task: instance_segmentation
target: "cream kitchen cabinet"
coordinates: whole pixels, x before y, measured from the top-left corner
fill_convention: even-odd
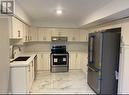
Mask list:
[[[37,37],[38,32],[38,28],[36,27],[30,27],[29,30],[29,34],[28,38],[29,42],[34,41],[39,41],[37,39],[38,35]]]
[[[69,29],[69,31],[68,35],[69,33],[68,37],[68,41],[73,42],[79,42],[79,38],[80,40],[79,35],[79,29]]]
[[[118,94],[125,94],[129,93],[129,86],[128,88],[129,84],[129,74],[127,73],[128,71],[129,63],[128,65],[129,61],[128,58],[129,60],[129,46],[125,46],[121,47],[122,49],[122,51],[120,55],[121,59],[120,57],[119,71],[119,74],[118,79],[119,77],[118,86]]]
[[[81,68],[83,72],[87,74],[87,70],[88,58],[88,53],[85,53],[81,52],[80,55],[81,56],[80,59]]]
[[[81,69],[81,65],[82,65],[84,61],[83,60],[83,53],[77,52],[76,55],[76,61],[75,65],[76,63],[76,68],[74,69]]]
[[[23,42],[28,42],[29,40],[29,26],[28,25],[23,23],[23,27],[24,25],[23,30],[24,28],[23,35]]]
[[[88,42],[88,31],[80,29],[80,33],[79,37],[80,35],[80,40],[78,41],[83,42]]]
[[[50,70],[50,52],[45,52],[43,55],[43,70]]]
[[[69,33],[69,29],[58,28],[54,28],[52,32],[52,36],[59,37],[68,37]]]
[[[38,71],[43,70],[43,53],[38,53],[37,56],[37,69]]]
[[[82,52],[69,52],[69,68],[72,69],[82,69],[84,71],[88,70],[87,69],[87,62],[88,64],[87,58],[87,54]]]
[[[19,94],[17,93],[21,94],[25,94],[29,93],[30,89],[32,85],[32,83],[34,79],[34,61],[30,61],[32,62],[28,64],[30,65],[26,66],[12,67],[11,70],[11,93],[14,94]],[[18,64],[17,62],[16,64]]]
[[[22,39],[23,35],[23,23],[21,21],[14,17],[11,17],[10,20],[10,39]]]
[[[76,59],[77,55],[76,57],[76,52],[69,52],[69,69],[76,69]]]
[[[122,29],[121,33],[122,37],[121,36],[122,40],[122,43],[125,45],[129,45],[129,22],[125,22],[123,23],[122,24]]]
[[[77,57],[77,52],[69,52],[69,69],[76,69],[80,68],[80,63],[81,62],[77,63],[79,61]]]
[[[38,28],[38,41],[51,41],[51,37],[52,29],[50,28]]]
[[[37,70],[50,70],[50,52],[41,52],[43,53],[38,53],[37,56]]]

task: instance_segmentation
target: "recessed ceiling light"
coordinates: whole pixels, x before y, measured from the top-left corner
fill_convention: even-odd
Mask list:
[[[62,10],[61,9],[57,9],[56,12],[57,15],[61,15],[62,14]]]

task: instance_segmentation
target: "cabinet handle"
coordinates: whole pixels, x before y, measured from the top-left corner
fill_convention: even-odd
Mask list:
[[[46,37],[43,37],[43,40],[46,40]]]
[[[18,30],[18,37],[20,37],[20,30]]]
[[[27,41],[27,35],[25,38],[25,41]]]
[[[30,36],[30,42],[32,40],[32,36]]]
[[[27,41],[29,41],[29,36],[27,36]]]
[[[72,37],[72,40],[75,40],[75,37]]]
[[[43,54],[41,54],[41,58],[43,58]]]
[[[58,35],[61,36],[61,32],[59,32]]]

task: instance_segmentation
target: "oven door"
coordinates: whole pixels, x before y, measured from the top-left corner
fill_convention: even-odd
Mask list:
[[[68,64],[68,55],[66,54],[52,54],[51,58],[52,56],[51,61],[52,61],[51,65],[54,66],[67,66]]]

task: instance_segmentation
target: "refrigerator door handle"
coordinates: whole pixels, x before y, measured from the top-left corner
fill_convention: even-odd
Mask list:
[[[88,67],[89,69],[95,72],[96,72],[98,71],[94,69],[89,66]]]

